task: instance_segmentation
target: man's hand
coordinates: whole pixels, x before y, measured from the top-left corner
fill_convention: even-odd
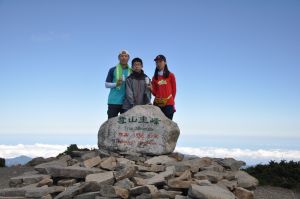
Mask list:
[[[122,85],[122,79],[118,79],[120,80],[117,80],[116,85],[117,87],[121,85]]]
[[[146,87],[151,91],[152,91],[152,84],[150,84]]]

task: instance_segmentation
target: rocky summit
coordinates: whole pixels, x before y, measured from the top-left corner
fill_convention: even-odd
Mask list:
[[[98,133],[98,144],[99,148],[117,152],[132,152],[145,154],[158,155],[167,154],[173,152],[175,148],[178,137],[179,137],[180,131],[176,123],[166,117],[157,106],[150,105],[139,105],[141,106],[136,106],[124,113],[116,117],[110,119],[103,124],[101,126]]]
[[[71,198],[82,199],[115,199],[130,198],[134,199],[157,198],[193,199],[253,199],[253,191],[259,183],[256,179],[238,168],[237,165],[242,166],[241,162],[231,158],[227,159],[203,157],[198,157],[176,153],[171,153],[167,155],[152,156],[145,154],[140,155],[112,153],[101,150],[94,150],[90,151],[74,151],[69,155],[63,155],[59,157],[48,159],[42,163],[34,166],[35,170],[10,179],[10,188],[0,189],[0,199],[6,199],[11,198],[16,199],[31,198],[52,199],[67,199]],[[40,162],[33,159],[29,164],[33,166],[34,164]]]
[[[158,107],[148,105],[143,106],[137,106],[115,118],[111,118],[102,125],[98,133],[98,141],[99,149],[89,150],[76,150],[67,151],[55,158],[36,158],[27,163],[36,170],[10,179],[9,188],[0,189],[0,199],[22,199],[26,198],[37,199],[71,199],[149,199],[153,198],[196,199],[254,199],[253,191],[259,183],[256,179],[240,169],[246,163],[230,158],[221,158],[199,157],[173,152],[180,132],[177,124],[165,117]]]

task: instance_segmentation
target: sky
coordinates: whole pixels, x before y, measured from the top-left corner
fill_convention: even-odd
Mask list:
[[[112,0],[108,1],[58,0],[51,1],[29,0],[25,1],[9,0],[0,0],[0,144],[22,144],[27,139],[35,140],[36,136],[46,136],[51,143],[62,142],[69,143],[67,136],[83,136],[96,137],[100,125],[106,120],[108,89],[103,85],[109,69],[118,63],[117,54],[122,49],[129,50],[131,58],[138,57],[143,59],[145,73],[152,78],[155,68],[154,57],[160,53],[166,56],[169,68],[175,74],[177,82],[176,111],[174,121],[178,123],[181,131],[180,140],[186,148],[191,144],[184,138],[193,137],[200,139],[208,135],[221,142],[223,138],[250,137],[268,141],[272,138],[300,141],[300,46],[300,1],[296,0],[283,1],[279,0],[252,1],[224,0],[204,0],[126,1]],[[82,142],[78,137],[77,142]]]

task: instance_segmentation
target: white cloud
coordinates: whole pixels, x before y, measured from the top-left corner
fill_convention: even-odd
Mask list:
[[[31,157],[53,157],[64,151],[65,151],[68,146],[69,145],[56,145],[44,144],[40,144],[36,143],[38,144],[28,145],[19,144],[17,145],[0,145],[0,157],[9,158],[17,157],[18,156],[23,155]],[[82,148],[96,148],[96,144],[95,146],[89,145],[80,145],[77,147]]]
[[[206,147],[200,147],[196,148],[190,147],[176,147],[175,151],[177,151],[185,154],[196,155],[202,157],[206,157],[204,156],[211,157],[221,158],[230,157],[244,161],[249,165],[260,163],[266,163],[271,160],[279,161],[281,160],[285,160],[290,161],[288,160],[300,161],[300,151],[296,150],[269,149],[259,149],[255,150],[235,148],[228,148]]]
[[[251,165],[259,163],[266,163],[271,160],[279,161],[284,159],[285,160],[291,160],[300,161],[300,151],[296,150],[267,149],[269,150],[262,149],[252,150],[248,149],[232,148],[203,147],[194,148],[192,147],[176,147],[175,151],[191,155],[196,155],[202,157],[214,157],[218,158],[231,157],[236,159],[246,161],[247,165]],[[29,145],[17,144],[19,145],[0,145],[0,157],[7,158],[18,157],[16,156],[25,155],[31,157],[53,157],[66,150],[69,145],[59,145],[41,144],[37,144]],[[97,145],[78,145],[79,148],[97,148]]]

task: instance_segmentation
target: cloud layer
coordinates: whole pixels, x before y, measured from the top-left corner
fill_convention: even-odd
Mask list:
[[[228,148],[206,147],[199,147],[195,148],[191,147],[176,147],[175,151],[191,155],[196,155],[202,157],[208,156],[209,157],[216,157],[221,158],[228,157],[232,157],[236,159],[246,161],[247,165],[251,165],[261,163],[266,163],[271,160],[279,161],[284,159],[285,160],[291,160],[300,161],[300,151],[296,150],[290,150],[270,149],[266,150],[262,149],[253,150],[236,148]],[[29,145],[17,144],[19,145],[0,145],[0,157],[7,158],[11,158],[16,157],[21,155],[25,155],[31,157],[53,157],[66,150],[68,145],[59,145],[41,144],[37,144]],[[97,145],[80,145],[77,147],[84,148],[97,148]]]

